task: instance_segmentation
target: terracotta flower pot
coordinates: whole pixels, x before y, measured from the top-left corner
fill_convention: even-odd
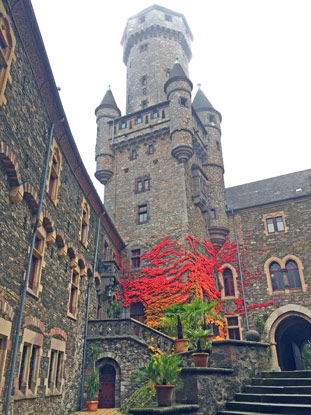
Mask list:
[[[209,355],[208,353],[192,353],[192,357],[195,365],[197,367],[207,367],[208,363]]]
[[[98,400],[94,401],[87,401],[87,410],[90,411],[96,411],[98,407]]]
[[[155,385],[158,403],[158,406],[172,406],[174,387],[175,389],[175,385]]]
[[[188,344],[189,340],[187,339],[175,339],[175,351],[176,353],[180,353],[188,351]]]

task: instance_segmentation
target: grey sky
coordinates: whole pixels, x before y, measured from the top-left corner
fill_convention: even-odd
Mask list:
[[[184,14],[194,35],[193,56],[190,66],[190,77],[194,85],[194,95],[197,89],[196,84],[201,83],[204,92],[213,105],[223,115],[222,132],[226,187],[305,169],[310,168],[311,132],[310,114],[311,80],[311,58],[310,49],[311,31],[310,16],[311,2],[307,0],[212,0],[200,1],[162,0],[158,4]],[[128,17],[153,4],[145,0],[120,1],[90,0],[32,0],[39,25],[57,84],[62,88],[60,93],[69,123],[82,157],[92,179],[95,171],[94,153],[96,136],[96,123],[94,112],[110,84],[118,105],[124,115],[125,99],[125,67],[122,61],[121,37]],[[99,193],[103,195],[103,187],[93,178]]]

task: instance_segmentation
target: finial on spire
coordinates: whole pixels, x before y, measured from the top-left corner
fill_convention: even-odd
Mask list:
[[[201,85],[199,82],[197,85],[200,90]]]
[[[111,89],[111,85],[108,85],[108,89],[110,90]]]

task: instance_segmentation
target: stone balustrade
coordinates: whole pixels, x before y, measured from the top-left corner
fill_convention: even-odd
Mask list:
[[[171,353],[174,345],[174,340],[170,337],[156,330],[149,327],[134,319],[128,318],[126,319],[117,319],[95,320],[89,320],[88,329],[88,339],[91,340],[95,338],[112,339],[130,338],[145,344],[147,346],[151,346],[164,352]]]

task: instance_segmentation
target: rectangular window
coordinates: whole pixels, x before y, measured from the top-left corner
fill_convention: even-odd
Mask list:
[[[241,339],[240,334],[240,329],[239,324],[238,317],[227,317],[228,333],[229,340],[230,339],[240,340]]]
[[[136,249],[131,251],[131,258],[132,268],[139,268],[140,266],[140,249]]]
[[[153,110],[152,114],[152,118],[154,119],[159,117],[159,115],[158,110]]]
[[[180,97],[180,106],[185,107],[187,107],[187,99],[183,97]]]
[[[126,121],[122,121],[119,126],[119,129],[125,129],[127,124],[126,125]]]
[[[212,219],[216,219],[216,210],[214,209],[210,209],[210,218]]]
[[[24,330],[23,344],[18,377],[18,387],[19,391],[22,395],[31,396],[36,395],[37,391],[39,375],[41,349],[43,342],[43,335],[36,332],[33,332],[27,329]]]
[[[137,150],[136,149],[132,149],[131,154],[131,160],[137,159]]]
[[[72,316],[76,317],[77,315],[78,298],[79,290],[79,282],[80,274],[78,268],[74,269],[72,269],[71,278],[70,294],[69,299],[69,304],[68,311]]]
[[[51,158],[49,164],[50,169],[47,181],[47,192],[52,201],[57,205],[58,199],[58,192],[60,184],[60,175],[62,159],[62,155],[57,145],[55,140],[53,139],[51,150]]]
[[[41,226],[37,231],[37,235],[36,235],[34,248],[32,258],[28,283],[28,288],[32,290],[32,292],[38,295],[40,282],[41,278],[42,268],[45,246],[45,239],[46,233],[45,229]]]
[[[82,244],[86,247],[88,243],[87,241],[88,239],[89,218],[90,216],[90,208],[88,204],[84,198],[83,198],[81,206],[82,208],[81,222],[80,235],[80,240]]]
[[[165,20],[168,21],[172,21],[172,16],[167,14],[165,14]]]
[[[285,228],[284,227],[284,223],[282,215],[277,217],[267,218],[266,221],[268,232],[269,233],[284,232]]]
[[[141,224],[146,223],[148,218],[147,211],[147,205],[140,205],[138,208],[138,223]]]
[[[141,79],[141,85],[144,86],[147,84],[147,77],[145,74]]]
[[[150,179],[148,178],[144,180],[144,191],[146,191],[150,189]]]
[[[143,183],[141,179],[138,179],[137,182],[137,192],[139,192],[137,193],[142,192],[143,188]]]
[[[62,369],[64,357],[64,353],[58,350],[52,350],[51,353],[48,381],[48,388],[53,390],[54,389],[60,389],[61,387]]]
[[[138,124],[142,123],[142,116],[140,115],[139,114],[136,118],[136,124]]]
[[[148,147],[148,154],[154,154],[154,145],[152,144],[151,143]]]
[[[108,252],[109,246],[107,242],[105,240],[104,245],[103,257],[104,261],[108,259]]]
[[[143,100],[141,104],[142,108],[146,108],[147,106],[147,100]]]

